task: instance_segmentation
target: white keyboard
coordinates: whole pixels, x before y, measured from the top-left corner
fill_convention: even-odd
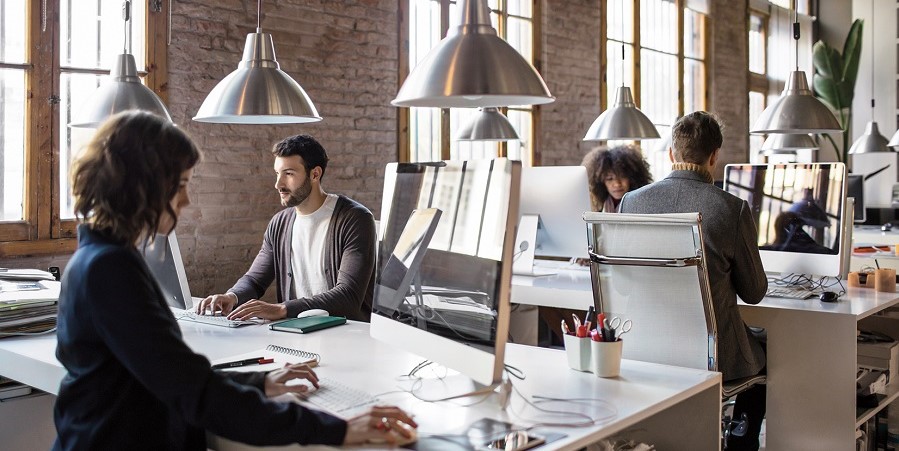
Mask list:
[[[774,297],[798,299],[806,299],[818,296],[818,294],[805,288],[797,287],[769,287],[765,295],[769,297]]]
[[[228,319],[226,316],[199,315],[194,312],[188,311],[176,311],[175,316],[177,320],[181,320],[226,327],[237,327],[247,325],[259,324],[253,321],[233,320]]]
[[[378,400],[366,392],[340,383],[330,379],[323,378],[319,380],[319,388],[307,394],[305,398],[308,402],[322,409],[339,416],[344,413],[367,407],[371,407],[377,404]]]

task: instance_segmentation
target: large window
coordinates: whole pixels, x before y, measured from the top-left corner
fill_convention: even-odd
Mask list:
[[[706,17],[704,12],[691,8],[691,2],[668,0],[606,0],[606,25],[605,51],[607,72],[603,83],[607,106],[613,104],[619,86],[629,86],[640,109],[656,126],[662,136],[666,135],[676,119],[685,113],[706,109]],[[641,143],[645,156],[650,163],[654,177],[659,178],[667,172],[667,154],[653,150],[660,144],[652,139]]]
[[[400,110],[400,161],[431,161],[451,159],[491,158],[502,156],[521,160],[527,164],[531,161],[534,147],[534,108],[526,106],[502,108],[522,140],[503,143],[487,142],[461,142],[451,139],[456,130],[473,118],[476,109],[409,108]],[[408,43],[408,52],[401,55],[402,66],[400,76],[405,77],[445,35],[449,27],[458,25],[456,0],[405,0],[402,4],[408,10],[401,15],[404,21],[401,25],[404,41]],[[535,0],[489,0],[492,23],[501,37],[533,64],[534,54]]]
[[[18,255],[63,252],[74,250],[75,225],[69,181],[69,168],[73,158],[90,137],[93,130],[67,127],[108,72],[116,57],[127,47],[122,0],[0,0],[0,145],[0,257]],[[165,36],[164,11],[169,1],[147,0],[131,0],[131,49],[141,75],[146,76],[147,67],[165,67],[165,45],[148,40],[147,36]],[[163,86],[166,74],[160,71],[152,75],[151,89]]]
[[[768,17],[767,13],[751,10],[749,16],[748,38],[749,48],[749,124],[750,130],[766,106],[766,96],[769,89],[766,75],[767,69],[767,51],[766,46]],[[759,152],[764,140],[764,135],[750,134],[749,138],[750,150],[749,162],[761,162]]]

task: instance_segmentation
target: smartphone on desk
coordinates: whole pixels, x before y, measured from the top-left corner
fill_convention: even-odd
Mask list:
[[[487,442],[480,450],[493,450],[524,451],[541,445],[545,443],[545,439],[538,436],[532,435],[525,431],[513,431],[506,434],[501,435],[492,440]]]

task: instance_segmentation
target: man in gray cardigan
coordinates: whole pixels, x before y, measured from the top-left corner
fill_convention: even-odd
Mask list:
[[[232,319],[247,319],[255,317],[271,320],[296,317],[301,312],[311,309],[323,309],[334,315],[362,321],[370,321],[374,282],[376,234],[373,216],[366,207],[346,197],[325,193],[321,184],[328,160],[325,149],[309,135],[298,135],[283,140],[273,147],[274,167],[277,177],[275,187],[279,192],[284,209],[274,216],[267,227],[261,248],[248,272],[226,293],[209,296],[198,305],[197,312],[220,311]],[[277,303],[273,304],[258,300],[274,280],[276,284]]]
[[[708,275],[718,332],[718,365],[725,381],[757,374],[765,368],[765,351],[742,320],[737,303],[737,295],[746,303],[755,304],[761,301],[767,291],[767,281],[757,247],[757,231],[748,203],[714,186],[711,172],[716,164],[723,141],[720,125],[710,113],[694,112],[678,120],[672,130],[672,146],[669,150],[669,157],[673,164],[673,172],[663,180],[626,194],[621,201],[619,212],[646,214],[700,212]],[[728,443],[728,450],[759,449],[758,436],[765,410],[765,385],[758,385],[737,397],[734,414],[735,419],[746,411],[749,422],[749,430],[744,437],[732,437]]]

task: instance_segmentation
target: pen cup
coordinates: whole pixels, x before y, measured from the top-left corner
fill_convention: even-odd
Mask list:
[[[579,338],[573,335],[566,335],[564,337],[564,342],[569,366],[573,369],[580,371],[590,371],[591,350],[589,338]]]
[[[881,269],[876,269],[874,273],[874,281],[875,279],[874,287],[876,291],[883,292],[896,292],[896,269],[883,268]]]
[[[591,342],[592,355],[591,370],[597,377],[617,377],[620,373],[620,366],[621,362],[623,341],[619,340],[612,342],[601,342],[595,341]]]

